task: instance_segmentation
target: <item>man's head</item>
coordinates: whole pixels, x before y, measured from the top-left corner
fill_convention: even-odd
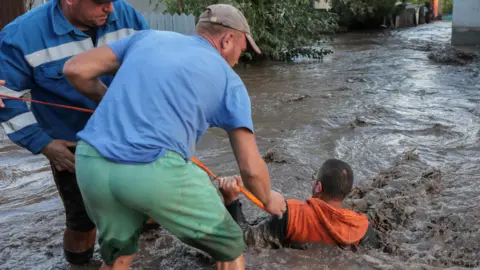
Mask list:
[[[330,159],[325,161],[319,170],[314,180],[312,193],[313,197],[338,201],[342,201],[350,192],[352,188],[354,179],[352,170],[350,166],[346,163],[340,160],[334,159]]]
[[[85,30],[89,28],[93,28],[103,26],[106,22],[109,14],[114,11],[113,2],[117,0],[62,0],[61,2],[63,11],[66,12],[66,17],[71,21],[73,25],[77,27],[81,30]]]
[[[222,56],[232,67],[237,64],[242,52],[246,51],[248,43],[253,48],[256,53],[261,54],[260,50],[251,36],[249,25],[243,13],[233,6],[225,4],[215,4],[207,7],[204,12],[200,15],[196,30],[197,33],[205,38],[219,51]]]

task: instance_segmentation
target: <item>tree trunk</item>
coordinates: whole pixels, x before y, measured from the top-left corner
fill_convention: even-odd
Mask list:
[[[178,0],[178,9],[180,14],[184,12],[183,0]]]

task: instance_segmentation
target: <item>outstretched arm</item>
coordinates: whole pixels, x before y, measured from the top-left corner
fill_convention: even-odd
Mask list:
[[[244,237],[245,241],[248,246],[275,248],[281,248],[284,244],[288,221],[288,209],[284,212],[282,217],[280,219],[277,215],[270,216],[256,224],[249,224],[246,219],[242,211],[242,205],[239,199],[240,188],[243,184],[241,177],[237,176],[233,178],[223,178],[219,179],[219,187],[223,197],[227,209],[231,216],[239,225],[244,233]],[[271,200],[282,201],[286,204],[282,195],[271,190]]]

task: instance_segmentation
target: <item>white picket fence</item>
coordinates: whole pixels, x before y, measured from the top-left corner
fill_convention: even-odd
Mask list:
[[[186,35],[190,35],[194,34],[195,30],[195,16],[191,15],[182,14],[180,15],[176,14],[172,15],[171,14],[149,13],[144,13],[142,14],[149,25],[151,29],[160,30],[171,31],[181,33]]]

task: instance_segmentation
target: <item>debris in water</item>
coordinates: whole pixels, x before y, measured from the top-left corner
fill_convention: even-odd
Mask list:
[[[289,97],[285,98],[284,101],[286,103],[296,102],[311,98],[311,96],[306,94],[292,94],[294,95],[289,95]]]
[[[431,53],[428,56],[429,59],[436,62],[446,64],[466,65],[470,63],[474,60],[479,58],[479,53],[461,51],[451,46],[447,46],[436,51]]]
[[[351,78],[347,79],[348,84],[349,83],[360,82],[366,82],[368,81],[364,78]]]
[[[349,125],[350,128],[361,127],[367,126],[368,125],[366,121],[357,117],[356,117],[354,121],[351,123]]]
[[[443,185],[441,181],[441,171],[437,169],[433,168],[432,168],[427,171],[423,173],[422,174],[422,182],[425,187],[425,190],[430,194],[439,194],[443,189]]]
[[[416,148],[405,152],[404,153],[404,160],[419,160],[419,155],[416,151]]]
[[[275,148],[271,148],[263,155],[263,159],[264,159],[266,163],[287,163],[286,159],[282,158],[276,149]]]
[[[353,90],[349,87],[345,86],[341,86],[341,87],[335,89],[332,91],[340,91],[338,92],[343,91],[348,91]]]
[[[436,129],[441,129],[439,130],[449,129],[449,127],[438,123],[437,123],[431,128]]]

